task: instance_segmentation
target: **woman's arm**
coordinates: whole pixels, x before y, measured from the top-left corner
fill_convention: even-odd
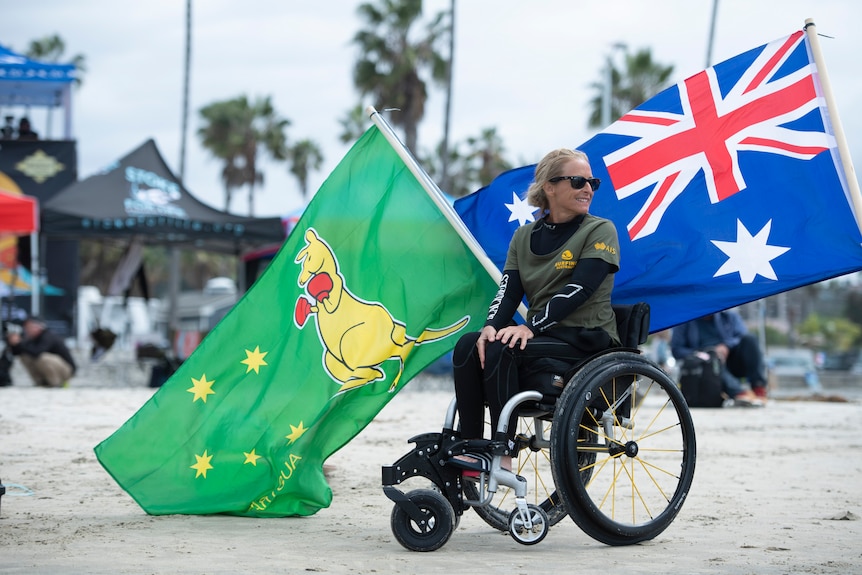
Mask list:
[[[585,302],[595,291],[610,273],[614,273],[615,267],[604,260],[596,258],[580,259],[572,272],[571,280],[547,302],[543,310],[532,318],[529,326],[536,335],[548,329],[569,315]]]

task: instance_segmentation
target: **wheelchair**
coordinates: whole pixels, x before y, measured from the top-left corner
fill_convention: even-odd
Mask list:
[[[691,414],[678,385],[658,366],[639,352],[638,345],[645,343],[649,330],[649,306],[645,302],[627,306],[613,305],[623,347],[610,349],[583,360],[561,374],[550,374],[566,383],[557,394],[530,389],[516,394],[505,405],[492,440],[463,440],[455,424],[456,400],[449,405],[441,431],[421,434],[407,440],[415,446],[392,465],[382,466],[382,490],[394,504],[390,519],[392,533],[401,545],[412,551],[433,551],[443,546],[454,532],[464,512],[472,508],[491,527],[509,533],[516,542],[530,546],[543,540],[551,527],[568,515],[587,535],[607,545],[620,546],[650,540],[665,530],[680,511],[694,479],[696,452],[695,432]],[[513,448],[506,437],[511,413],[517,413],[518,428]],[[413,478],[431,486],[402,491],[397,486]],[[513,456],[513,471],[501,467],[502,456]],[[475,462],[455,458],[467,453]]]

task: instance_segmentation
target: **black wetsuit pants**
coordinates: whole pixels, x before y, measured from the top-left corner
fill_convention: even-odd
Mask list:
[[[572,358],[573,362],[590,354],[575,348],[570,344],[553,337],[539,336],[529,339],[524,351],[517,345],[513,349],[499,342],[488,343],[485,352],[485,369],[481,367],[476,346],[480,332],[470,332],[460,338],[453,351],[453,361],[455,388],[462,437],[466,439],[482,439],[484,428],[484,406],[488,405],[493,433],[497,428],[503,406],[513,396],[522,390],[519,381],[519,369],[525,366],[532,359],[547,357]],[[517,414],[513,413],[508,425],[507,433],[510,439],[514,438],[517,422]]]

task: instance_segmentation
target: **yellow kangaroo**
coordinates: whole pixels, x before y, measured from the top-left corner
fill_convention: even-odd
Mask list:
[[[380,366],[386,360],[395,359],[399,360],[399,370],[388,391],[395,389],[403,371],[405,361],[415,345],[444,338],[461,330],[470,321],[468,315],[448,327],[437,329],[426,329],[417,337],[408,336],[405,324],[395,319],[381,303],[361,300],[348,290],[340,273],[337,259],[328,245],[312,227],[305,232],[306,245],[296,255],[295,262],[301,264],[297,285],[305,288],[316,301],[316,305],[303,295],[297,301],[295,320],[301,329],[308,315],[316,314],[318,333],[325,350],[324,357],[325,368],[331,377],[342,384],[339,392],[359,387],[386,377]]]

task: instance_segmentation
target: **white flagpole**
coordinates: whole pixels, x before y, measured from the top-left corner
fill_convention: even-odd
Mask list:
[[[438,186],[424,170],[406,147],[399,139],[392,128],[373,106],[366,107],[366,113],[381,132],[408,168],[414,175],[430,197],[495,282],[499,284],[502,274],[486,254],[484,250],[446,199]],[[522,302],[519,307],[518,312],[526,318],[527,308]]]
[[[829,114],[829,119],[835,138],[841,163],[845,171],[844,177],[858,228],[862,231],[862,196],[844,131],[838,115],[837,107],[831,87],[813,19],[807,18],[804,29],[808,38],[812,53],[817,69],[820,84]]]

